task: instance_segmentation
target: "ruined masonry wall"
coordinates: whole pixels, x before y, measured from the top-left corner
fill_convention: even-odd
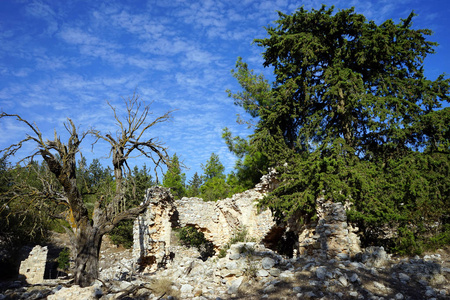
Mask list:
[[[270,210],[259,211],[256,204],[266,193],[271,191],[279,185],[276,172],[272,170],[269,174],[262,177],[261,182],[253,189],[231,196],[233,197],[213,202],[205,202],[199,198],[184,198],[175,201],[169,190],[161,187],[154,187],[148,190],[145,201],[149,201],[150,205],[144,214],[135,221],[134,234],[133,258],[139,262],[145,260],[154,270],[165,262],[170,255],[170,239],[172,227],[179,227],[192,226],[204,233],[206,239],[212,242],[217,249],[221,248],[226,245],[236,231],[245,228],[251,238],[259,242],[267,238],[271,233],[279,231],[293,231],[298,240],[294,246],[294,254],[305,254],[328,258],[347,258],[361,252],[359,239],[355,233],[357,229],[352,227],[347,221],[346,210],[344,204],[319,197],[316,202],[317,222],[300,226],[294,222],[284,226],[276,223]]]
[[[213,202],[206,202],[199,198],[185,198],[175,201],[167,189],[160,187],[154,187],[148,190],[145,201],[150,201],[149,206],[143,215],[139,216],[135,221],[133,229],[134,240],[133,247],[133,258],[139,263],[152,266],[146,271],[154,271],[170,257],[170,239],[172,227],[178,227],[193,226],[205,234],[205,238],[212,242],[216,248],[223,247],[237,230],[245,228],[250,236],[258,241],[262,240],[275,224],[270,210],[259,212],[255,205],[256,201],[263,197],[263,193],[255,189],[234,195],[230,198]]]
[[[175,205],[178,212],[179,225],[182,227],[189,226],[194,226],[205,234],[205,238],[212,242],[217,247],[223,247],[230,239],[235,232],[243,228],[245,228],[250,236],[258,241],[262,240],[272,227],[276,225],[273,219],[272,213],[267,209],[259,213],[255,202],[263,197],[263,194],[253,189],[235,195],[231,198],[220,200],[216,202],[206,202],[199,198],[185,198],[175,201]]]
[[[318,256],[325,259],[329,259],[337,257],[343,259],[347,259],[361,251],[359,238],[355,233],[358,229],[352,227],[347,221],[346,209],[343,204],[339,202],[335,203],[322,198],[317,200],[317,208],[318,222],[314,224],[308,224],[303,230],[299,236],[299,254],[305,254]]]
[[[133,228],[133,249],[132,254],[134,259],[140,263],[144,258],[149,260],[146,264],[152,265],[152,269],[148,271],[153,271],[157,268],[159,264],[163,263],[169,253],[172,225],[172,217],[175,212],[174,200],[168,189],[161,187],[154,187],[148,189],[144,201],[150,203],[145,212],[135,220]]]
[[[27,283],[32,284],[36,284],[44,282],[44,276],[47,257],[48,249],[46,246],[44,247],[38,245],[33,248],[29,254],[28,258],[21,262],[19,270],[19,274],[25,276]]]

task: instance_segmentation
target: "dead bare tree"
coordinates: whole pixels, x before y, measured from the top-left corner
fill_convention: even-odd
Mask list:
[[[144,139],[145,134],[156,124],[167,121],[170,117],[171,111],[149,122],[147,118],[151,115],[150,106],[141,101],[138,95],[134,94],[131,98],[125,99],[126,109],[124,121],[120,117],[118,111],[109,103],[119,128],[114,139],[110,133],[104,134],[97,130],[92,129],[79,135],[76,127],[71,119],[64,125],[70,136],[67,143],[63,143],[56,133],[53,140],[44,140],[38,127],[16,114],[1,113],[0,118],[13,117],[27,126],[32,130],[33,134],[29,135],[18,143],[10,146],[0,151],[5,156],[13,155],[27,142],[35,142],[38,150],[23,159],[41,156],[62,187],[62,191],[53,191],[59,195],[49,199],[56,199],[67,207],[66,216],[71,228],[71,233],[76,255],[75,260],[74,281],[81,286],[90,286],[99,274],[98,267],[100,246],[104,235],[108,233],[123,220],[135,218],[146,209],[149,203],[143,203],[136,207],[131,208],[119,207],[119,203],[125,203],[124,183],[126,179],[124,173],[129,169],[127,161],[135,153],[151,159],[155,165],[155,169],[169,162],[167,150],[157,138]],[[77,185],[76,168],[76,156],[80,149],[80,145],[88,134],[94,135],[97,140],[107,141],[111,147],[110,153],[113,163],[116,187],[112,200],[108,202],[104,196],[99,196],[95,204],[92,216],[90,216]]]
[[[143,141],[144,135],[149,129],[159,123],[165,122],[169,120],[172,111],[167,112],[163,115],[158,117],[151,122],[147,122],[148,117],[152,114],[150,107],[139,100],[139,96],[135,92],[132,97],[124,100],[126,107],[125,118],[121,118],[116,108],[108,102],[114,114],[115,121],[119,128],[113,137],[111,131],[104,134],[97,130],[91,130],[91,133],[99,140],[104,140],[110,144],[110,156],[112,160],[113,167],[116,186],[116,193],[113,199],[113,203],[116,213],[122,211],[126,208],[124,201],[126,174],[130,174],[131,170],[126,161],[131,158],[131,155],[135,153],[142,155],[152,160],[155,170],[156,181],[158,182],[157,169],[164,165],[168,165],[170,162],[166,146],[156,138],[151,138]]]

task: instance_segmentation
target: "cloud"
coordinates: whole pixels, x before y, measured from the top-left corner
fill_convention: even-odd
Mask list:
[[[26,12],[30,15],[43,20],[48,23],[45,32],[46,35],[51,35],[58,31],[59,26],[58,25],[57,17],[57,13],[48,5],[41,1],[33,1],[26,6]]]
[[[170,30],[167,26],[165,26],[157,19],[148,18],[150,17],[145,14],[132,14],[125,11],[121,11],[120,13],[110,16],[113,25],[119,26],[124,29],[129,33],[135,35],[140,39],[146,40],[151,39],[155,39],[159,38],[163,36],[171,35]]]
[[[117,45],[103,40],[99,38],[95,35],[89,33],[85,31],[80,28],[68,26],[63,27],[58,35],[66,42],[70,44],[79,45],[88,45],[98,47],[98,48],[115,49],[119,48]]]

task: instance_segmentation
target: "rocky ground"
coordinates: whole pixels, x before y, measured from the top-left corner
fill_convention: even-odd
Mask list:
[[[333,259],[322,259],[317,257],[303,256],[290,259],[283,257],[259,244],[251,243],[240,243],[233,245],[224,258],[212,257],[205,261],[200,260],[198,251],[180,246],[172,247],[176,257],[168,265],[150,273],[137,272],[138,266],[133,264],[130,251],[113,245],[106,238],[101,253],[101,278],[92,287],[83,289],[70,285],[70,278],[64,279],[47,280],[44,284],[25,286],[18,281],[6,283],[0,286],[0,299],[168,299],[225,299],[450,299],[450,254],[448,248],[419,257],[391,257],[380,247],[369,248],[356,258],[350,259],[344,255]]]

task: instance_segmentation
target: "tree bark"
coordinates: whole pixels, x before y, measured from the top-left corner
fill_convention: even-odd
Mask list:
[[[90,286],[99,276],[99,255],[103,234],[98,228],[90,226],[90,224],[87,224],[79,228],[79,233],[76,239],[77,243],[76,248],[74,282],[82,287]]]

